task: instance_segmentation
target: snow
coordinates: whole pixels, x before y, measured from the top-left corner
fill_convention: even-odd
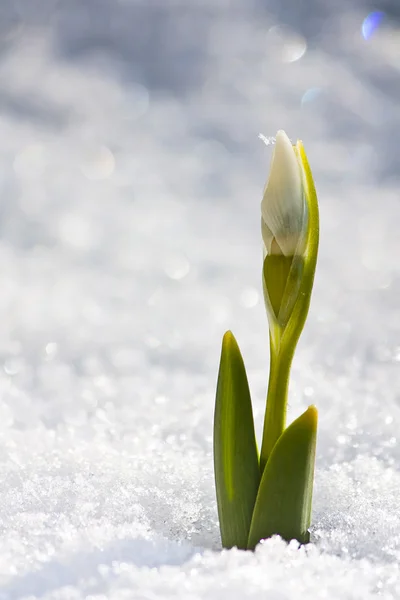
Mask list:
[[[366,41],[361,27],[370,10],[362,3],[315,3],[309,4],[229,0],[202,2],[116,0],[22,0],[14,3],[0,2],[0,263],[1,283],[0,306],[0,599],[92,600],[225,599],[394,599],[400,597],[400,455],[398,432],[400,417],[400,308],[398,142],[400,124],[398,67],[400,22],[395,3]],[[289,413],[290,421],[313,402],[319,407],[320,419],[311,546],[300,548],[274,537],[260,545],[255,553],[221,550],[213,478],[211,426],[221,338],[227,328],[235,332],[247,365],[258,435],[261,431],[268,372],[268,330],[261,289],[260,199],[272,151],[257,139],[260,132],[268,138],[283,127],[291,138],[303,138],[316,181],[321,209],[321,244],[312,307],[293,365]]]

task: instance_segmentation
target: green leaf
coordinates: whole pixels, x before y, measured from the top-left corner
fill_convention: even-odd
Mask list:
[[[310,304],[316,266],[318,252],[319,238],[319,213],[317,196],[312,175],[304,148],[302,142],[299,140],[295,149],[302,166],[302,173],[308,216],[307,236],[304,254],[304,262],[302,266],[302,272],[301,281],[296,302],[291,312],[288,322],[284,329],[280,342],[281,347],[289,346],[289,351],[293,354],[307,317]],[[289,278],[297,278],[296,270],[292,269],[289,274]]]
[[[228,331],[223,337],[220,365],[218,377],[214,423],[214,465],[218,510],[223,548],[236,547],[246,550],[253,510],[260,480],[260,473],[250,394],[244,363],[237,343],[232,333]]]
[[[251,524],[248,545],[248,549],[254,549],[260,540],[277,534],[286,540],[296,539],[302,543],[307,543],[309,539],[308,529],[310,525],[315,458],[318,413],[314,405],[310,407],[284,431],[274,447],[264,470],[260,484]]]

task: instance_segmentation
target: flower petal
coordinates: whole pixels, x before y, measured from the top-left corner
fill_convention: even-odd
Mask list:
[[[269,178],[266,185],[261,205],[262,218],[264,222],[262,229],[263,239],[268,252],[271,252],[271,245],[274,237],[278,247],[274,244],[274,251],[280,250],[285,256],[294,255],[300,238],[303,232],[304,224],[305,204],[300,167],[296,154],[290,141],[285,132],[281,130],[277,133]]]

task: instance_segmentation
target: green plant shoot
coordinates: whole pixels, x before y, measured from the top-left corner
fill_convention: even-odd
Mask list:
[[[214,425],[214,463],[218,510],[223,547],[254,548],[260,540],[277,533],[287,540],[294,538],[305,544],[309,538],[308,529],[310,525],[317,427],[317,410],[312,406],[285,430],[290,368],[298,340],[305,323],[310,303],[317,258],[319,235],[318,203],[310,167],[301,140],[294,147],[284,131],[279,131],[276,137],[269,178],[265,187],[261,207],[261,228],[264,250],[262,276],[264,296],[270,331],[270,369],[261,453],[258,458],[249,389],[245,369],[238,345],[230,332],[226,333],[223,341],[218,379]]]

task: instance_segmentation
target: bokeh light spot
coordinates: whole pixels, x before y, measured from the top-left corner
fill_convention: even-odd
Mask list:
[[[273,26],[268,30],[267,37],[267,41],[268,49],[284,63],[290,63],[299,60],[305,53],[307,49],[307,43],[305,38],[294,30],[286,26]]]
[[[251,308],[255,307],[258,303],[259,299],[259,295],[257,290],[253,288],[247,288],[242,291],[242,292],[240,296],[240,303],[246,308]]]
[[[164,271],[169,278],[176,280],[180,280],[184,278],[190,271],[190,264],[188,260],[182,255],[169,255],[165,260],[164,265]]]
[[[307,90],[303,95],[301,99],[301,105],[302,107],[309,106],[309,105],[320,97],[322,93],[321,89],[317,87],[312,87]]]
[[[375,32],[381,24],[386,14],[382,11],[374,11],[369,14],[363,21],[361,29],[363,38],[366,40],[370,39]]]

